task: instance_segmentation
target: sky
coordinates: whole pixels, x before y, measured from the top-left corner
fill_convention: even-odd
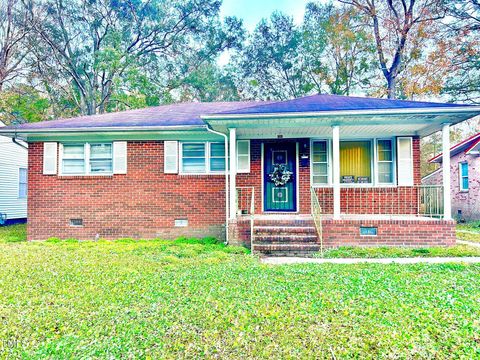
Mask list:
[[[221,9],[221,16],[236,16],[243,19],[245,27],[250,31],[254,29],[257,23],[263,18],[268,18],[273,11],[277,10],[293,17],[294,21],[298,24],[302,21],[306,3],[307,5],[308,0],[224,0]]]

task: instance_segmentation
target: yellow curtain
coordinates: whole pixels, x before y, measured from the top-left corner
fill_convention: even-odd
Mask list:
[[[355,176],[355,181],[357,181],[357,177],[360,176],[364,177],[366,176],[370,177],[371,182],[371,145],[370,141],[345,141],[340,143],[340,176]]]

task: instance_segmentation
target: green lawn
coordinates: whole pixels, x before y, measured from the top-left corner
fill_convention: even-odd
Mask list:
[[[89,242],[65,241],[52,241],[40,243],[5,242],[6,230],[2,228],[0,246],[0,357],[45,358],[242,358],[250,357],[271,358],[323,357],[328,358],[411,358],[480,357],[480,266],[459,264],[435,265],[388,265],[370,264],[348,265],[307,265],[268,266],[261,263],[242,248],[226,247],[211,240],[147,241],[130,240]]]
[[[472,242],[480,243],[480,221],[475,221],[477,222],[472,222],[464,224],[458,224],[457,227],[457,237],[458,239],[467,241]]]

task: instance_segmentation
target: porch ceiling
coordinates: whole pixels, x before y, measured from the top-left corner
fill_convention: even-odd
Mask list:
[[[227,117],[223,118],[207,116],[203,119],[215,130],[226,133],[229,128],[236,128],[238,138],[271,138],[280,135],[284,137],[331,137],[331,126],[336,125],[340,126],[340,133],[342,138],[355,137],[376,137],[402,135],[412,135],[427,136],[441,129],[444,123],[456,124],[480,114],[480,109],[470,109],[470,111],[440,112],[394,113],[348,114],[337,112],[322,114],[285,115],[277,114],[270,114],[254,117]]]

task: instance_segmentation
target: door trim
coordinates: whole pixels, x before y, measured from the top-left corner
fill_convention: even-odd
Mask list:
[[[264,150],[265,141],[261,141],[261,207],[262,213],[269,213],[273,214],[277,213],[290,214],[296,214],[300,213],[300,202],[299,193],[300,195],[299,186],[300,183],[299,178],[299,157],[298,159],[299,151],[299,142],[295,140],[290,141],[295,144],[295,151],[296,181],[296,185],[294,189],[296,193],[295,210],[291,211],[287,211],[265,210],[265,187],[264,183],[265,181],[264,172],[264,168],[265,160],[264,162],[265,148]]]

